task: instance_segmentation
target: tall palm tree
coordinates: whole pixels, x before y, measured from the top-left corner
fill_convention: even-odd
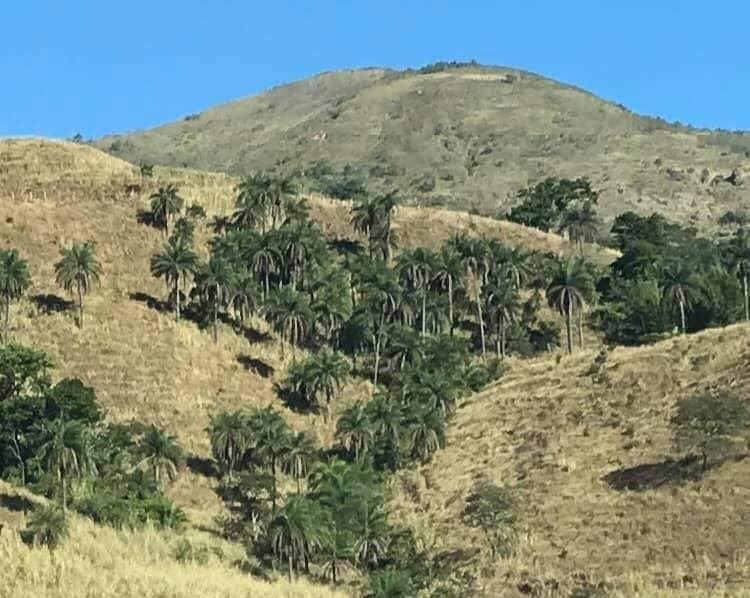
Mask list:
[[[375,199],[370,197],[364,197],[357,201],[352,208],[352,225],[355,231],[363,234],[367,237],[369,254],[370,258],[373,258],[374,251],[376,244],[375,232],[380,223],[380,207]]]
[[[183,286],[198,271],[199,263],[198,257],[192,248],[176,237],[170,237],[161,253],[152,256],[150,264],[151,274],[158,278],[164,277],[167,286],[171,288],[171,298],[173,302],[176,319],[180,318],[180,298]]]
[[[691,309],[694,301],[700,297],[700,286],[691,268],[684,262],[677,260],[670,263],[661,270],[660,277],[662,284],[662,297],[665,304],[679,308],[681,330],[684,335],[686,332],[686,310]]]
[[[454,313],[455,295],[456,290],[462,286],[463,268],[460,254],[448,245],[442,250],[435,274],[436,279],[447,292],[449,309],[448,316],[450,331],[450,335],[453,336],[455,327],[455,317]]]
[[[378,237],[385,262],[390,264],[391,253],[393,242],[393,235],[392,218],[398,204],[398,199],[394,191],[379,196],[374,200],[380,213],[380,218],[378,224],[379,231]]]
[[[750,322],[750,295],[749,291],[750,269],[750,231],[743,229],[738,229],[731,241],[729,245],[730,263],[732,268],[742,280],[744,301],[744,313],[746,322]]]
[[[235,276],[229,263],[224,259],[213,254],[207,263],[200,268],[196,275],[196,285],[202,297],[210,307],[212,314],[212,323],[213,339],[216,344],[218,340],[218,321],[219,309],[228,304],[235,281]]]
[[[366,403],[359,401],[346,409],[337,422],[336,431],[336,437],[343,448],[348,451],[354,453],[355,460],[359,460],[360,456],[364,455],[368,450],[373,441],[374,435]]]
[[[317,397],[322,394],[325,398],[326,404],[326,421],[330,420],[332,397],[339,392],[351,369],[349,363],[344,356],[328,348],[324,348],[313,356],[305,363],[304,372],[304,385],[312,402],[317,402]]]
[[[307,478],[311,470],[313,464],[318,457],[319,450],[312,437],[305,432],[297,432],[291,439],[283,458],[283,469],[296,480],[297,488],[297,493],[300,494],[301,490],[301,481]]]
[[[56,279],[58,284],[68,292],[75,290],[78,302],[79,317],[78,322],[79,327],[83,329],[83,296],[90,290],[93,283],[100,281],[101,267],[96,255],[94,244],[90,241],[80,244],[75,244],[70,247],[61,249],[61,258],[55,265]]]
[[[498,274],[508,281],[514,286],[516,290],[520,290],[532,273],[531,258],[529,253],[519,248],[511,248],[503,253],[502,258],[497,267]]]
[[[270,213],[272,200],[271,181],[269,177],[262,173],[249,175],[241,181],[236,189],[237,195],[234,212],[231,219],[234,225],[243,228],[253,228],[259,225],[261,232],[265,232],[268,218]]]
[[[31,284],[31,278],[28,269],[28,262],[21,257],[16,249],[0,250],[0,299],[3,303],[4,319],[3,340],[8,343],[10,334],[10,311],[12,302],[20,299]]]
[[[295,348],[305,337],[311,326],[312,318],[312,311],[306,296],[288,287],[282,287],[269,295],[268,300],[264,308],[264,316],[280,335],[282,340],[281,347],[283,360],[284,354],[284,340],[292,346],[293,361],[296,357]]]
[[[274,554],[279,561],[287,560],[289,581],[293,581],[295,568],[305,561],[309,554],[329,542],[329,533],[326,518],[315,502],[300,495],[292,495],[282,509],[275,513],[270,522],[268,528],[269,539]]]
[[[272,512],[276,513],[277,495],[277,482],[278,468],[289,448],[291,441],[291,432],[282,415],[270,408],[258,409],[250,418],[249,423],[254,444],[254,454],[261,464],[269,468],[272,478]]]
[[[457,248],[461,255],[465,274],[468,279],[469,284],[477,310],[477,317],[480,330],[480,337],[483,357],[486,357],[486,342],[485,325],[483,313],[483,288],[486,283],[490,268],[491,256],[485,239],[470,238],[464,235],[458,235],[452,241],[452,246]]]
[[[506,354],[506,334],[508,326],[516,320],[519,311],[521,307],[517,289],[512,283],[502,280],[493,282],[488,290],[487,301],[487,309],[490,320],[495,322],[496,328],[496,353],[498,358],[504,358]]]
[[[398,268],[405,283],[406,288],[414,290],[421,298],[421,334],[424,338],[427,333],[427,297],[430,286],[439,267],[438,257],[433,251],[419,247],[402,253],[398,259]]]
[[[169,481],[174,479],[184,458],[182,450],[179,446],[175,437],[153,425],[148,427],[138,445],[137,451],[141,459],[136,467],[144,467],[151,471],[154,480],[158,486],[165,475]]]
[[[229,480],[233,479],[235,471],[242,462],[247,452],[253,446],[253,434],[247,414],[241,411],[223,412],[210,418],[208,432],[213,456],[220,465],[227,473]]]
[[[169,236],[169,229],[170,221],[175,219],[178,214],[182,211],[184,204],[184,200],[179,196],[178,189],[174,184],[169,184],[160,188],[150,196],[151,204],[151,213],[155,223],[164,231],[165,236]]]
[[[68,421],[57,419],[50,423],[46,431],[46,439],[39,449],[38,458],[47,471],[54,472],[60,484],[63,511],[67,511],[67,485],[69,477],[79,477],[96,471],[93,455],[92,445],[88,431],[79,421],[74,420]]]
[[[556,309],[565,317],[566,325],[568,354],[572,354],[572,322],[575,314],[581,314],[587,303],[587,299],[593,294],[593,279],[582,258],[570,258],[559,263],[545,292],[549,306]]]

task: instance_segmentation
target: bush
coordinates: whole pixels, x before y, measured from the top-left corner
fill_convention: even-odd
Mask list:
[[[45,546],[51,550],[57,547],[68,535],[68,527],[65,514],[60,506],[52,504],[39,507],[33,512],[25,529],[20,532],[23,543],[34,546]]]
[[[173,558],[180,563],[193,563],[201,565],[206,565],[210,557],[210,551],[209,547],[203,544],[194,544],[186,539],[181,539],[176,546],[173,552]]]
[[[468,497],[462,516],[464,523],[469,526],[480,529],[484,534],[493,558],[513,556],[517,545],[520,528],[520,519],[519,510],[516,498],[510,489],[497,486],[486,480],[481,480],[475,484]]]
[[[722,391],[715,394],[699,394],[678,402],[676,406],[676,412],[670,421],[673,433],[673,441],[677,451],[700,455],[702,459],[702,468],[705,472],[709,460],[724,456],[735,444],[741,433],[745,432],[750,424],[750,413],[745,402],[728,391]]]

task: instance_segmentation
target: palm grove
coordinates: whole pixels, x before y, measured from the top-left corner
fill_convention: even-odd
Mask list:
[[[372,595],[406,595],[435,581],[436,574],[408,531],[391,523],[387,511],[387,476],[398,469],[426,461],[445,444],[445,427],[461,398],[502,374],[507,355],[527,356],[556,347],[561,334],[557,324],[542,317],[543,303],[560,313],[567,352],[585,344],[584,331],[594,327],[611,343],[634,344],[656,340],[676,330],[686,332],[749,318],[750,237],[742,229],[716,243],[658,217],[625,213],[616,219],[609,240],[622,255],[606,270],[585,259],[585,243],[598,235],[597,195],[585,178],[573,181],[549,179],[525,190],[509,218],[530,226],[565,232],[576,245],[576,255],[565,257],[507,247],[497,240],[458,233],[437,249],[400,247],[392,219],[399,205],[396,195],[359,196],[352,207],[352,239],[325,239],[291,180],[258,173],[239,184],[234,213],[208,221],[199,206],[188,207],[171,184],[155,191],[146,221],[164,231],[164,247],[150,259],[151,273],[166,282],[167,304],[177,319],[190,318],[217,338],[224,324],[241,333],[253,316],[262,316],[276,333],[291,364],[276,389],[288,407],[336,421],[334,446],[317,446],[312,435],[291,430],[280,412],[271,408],[216,413],[206,431],[221,475],[217,490],[231,514],[221,522],[225,535],[247,542],[255,559],[293,575],[314,572],[337,582],[346,570],[357,568],[367,574]],[[182,451],[165,431],[137,423],[107,424],[92,391],[76,380],[51,384],[44,355],[8,343],[2,353],[0,411],[1,473],[60,500],[63,512],[71,506],[101,522],[130,526],[148,520],[171,526],[185,518],[160,492],[182,462]],[[75,298],[78,326],[84,323],[84,298],[102,274],[92,243],[65,248],[55,269],[58,283]],[[27,264],[15,249],[0,251],[0,296],[3,302],[3,339],[10,343],[11,307],[32,284]],[[480,486],[467,507],[467,521],[518,521],[485,509],[489,496],[502,511],[512,502],[502,488]],[[350,402],[341,393],[352,378],[370,381],[371,397]],[[204,261],[195,246],[197,226],[208,226],[213,232]],[[61,522],[53,509],[35,523],[42,531]],[[508,554],[513,534],[505,529],[506,546],[491,545],[493,554]],[[48,537],[31,528],[30,538]]]

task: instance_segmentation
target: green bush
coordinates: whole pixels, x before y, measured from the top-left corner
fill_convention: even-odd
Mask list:
[[[68,527],[66,517],[64,512],[60,506],[53,504],[43,506],[37,507],[30,517],[26,528],[20,532],[21,537],[23,542],[29,545],[36,546],[45,546],[51,550],[55,548],[68,537]]]
[[[497,486],[486,480],[481,480],[474,485],[467,499],[462,517],[465,524],[481,530],[485,537],[493,558],[502,557],[508,557],[513,555],[519,540],[520,524],[519,506],[515,495],[510,489]]]

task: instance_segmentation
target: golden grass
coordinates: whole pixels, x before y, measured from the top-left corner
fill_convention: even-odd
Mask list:
[[[513,360],[511,372],[498,383],[464,402],[449,428],[447,449],[438,453],[430,464],[402,475],[397,506],[405,518],[422,522],[418,527],[430,530],[433,548],[477,545],[482,538],[459,522],[466,494],[474,481],[484,476],[497,483],[516,485],[522,493],[527,533],[518,557],[485,566],[482,582],[487,595],[505,595],[506,588],[524,579],[569,579],[574,572],[584,572],[599,579],[612,579],[633,589],[638,583],[667,591],[671,586],[701,589],[694,596],[713,588],[747,588],[750,581],[750,555],[746,552],[750,521],[745,514],[750,496],[750,472],[745,461],[730,461],[709,472],[703,481],[636,492],[612,490],[601,478],[614,470],[661,462],[672,456],[668,423],[674,402],[701,390],[730,387],[746,398],[750,389],[750,327],[737,325],[669,340],[644,348],[615,348],[608,359],[609,386],[598,385],[582,375],[597,353],[591,349],[559,360],[543,357],[525,361]]]
[[[242,549],[204,533],[192,531],[181,533],[150,528],[136,531],[122,531],[96,525],[88,520],[74,516],[70,516],[70,538],[53,552],[40,548],[31,548],[21,542],[18,532],[24,525],[23,516],[0,509],[0,561],[2,568],[0,579],[0,597],[35,598],[190,598],[197,596],[204,598],[329,598],[344,597],[344,593],[301,580],[291,584],[281,576],[269,583],[243,573],[231,563],[244,559]],[[175,557],[176,546],[187,540],[195,547],[205,547],[208,551],[207,562],[178,562]],[[9,485],[0,482],[0,496],[8,497],[19,495]]]

